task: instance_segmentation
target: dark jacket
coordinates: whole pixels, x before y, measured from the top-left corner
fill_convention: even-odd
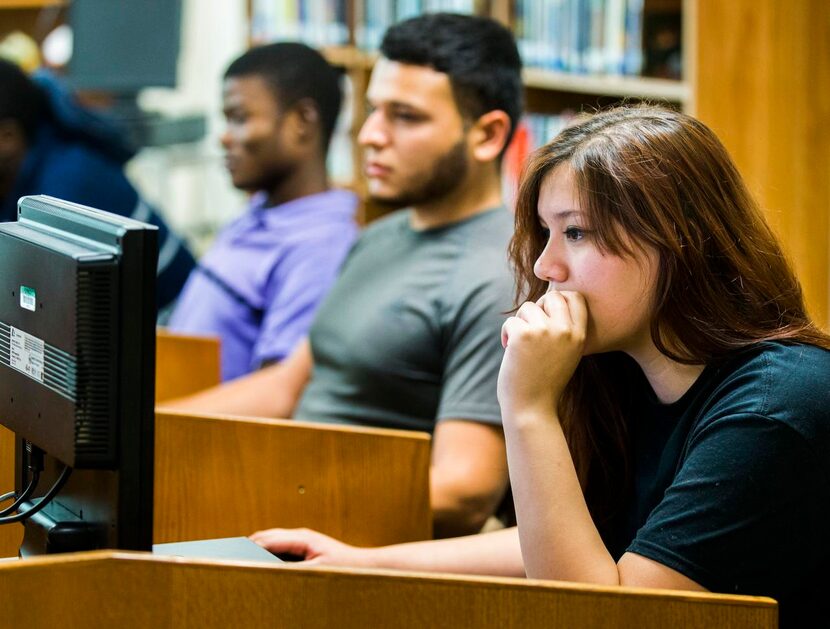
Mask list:
[[[0,204],[0,221],[16,221],[18,198],[25,195],[44,194],[115,213],[155,225],[159,228],[159,255],[157,295],[159,308],[167,306],[176,298],[196,262],[183,242],[171,232],[157,211],[141,198],[124,174],[123,166],[136,152],[127,144],[119,128],[108,119],[80,106],[66,88],[48,73],[38,73],[33,78],[46,94],[49,102],[49,111],[36,132],[11,192]]]

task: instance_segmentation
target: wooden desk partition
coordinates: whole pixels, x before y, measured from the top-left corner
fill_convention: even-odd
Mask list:
[[[15,442],[14,433],[0,425],[0,493],[5,493],[14,489],[15,485]],[[0,526],[0,557],[9,557],[17,555],[23,535],[23,527],[20,523]],[[0,507],[4,508],[10,505],[11,501],[1,504]]]
[[[180,335],[157,329],[155,398],[156,402],[164,401],[191,394],[220,383],[220,343],[218,338]]]
[[[394,627],[398,629],[433,627],[468,627],[502,629],[590,629],[630,627],[641,629],[774,629],[777,625],[777,605],[769,598],[588,586],[550,582],[402,573],[165,558],[136,553],[113,553],[104,551],[0,563],[0,596],[4,617],[21,627],[117,627],[121,629],[166,628],[285,627],[359,629],[367,627]]]
[[[311,527],[358,545],[379,545],[430,538],[431,534],[429,495],[430,438],[426,433],[324,425],[282,420],[196,416],[186,413],[156,412],[154,539],[157,543],[246,535],[260,529],[274,527]]]

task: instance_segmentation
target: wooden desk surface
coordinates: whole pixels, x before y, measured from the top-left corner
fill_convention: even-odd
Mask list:
[[[768,598],[609,587],[517,579],[433,575],[371,570],[360,570],[165,558],[146,554],[100,552],[0,563],[0,599],[6,618],[15,618],[19,626],[104,627],[134,628],[155,627],[269,627],[338,628],[393,627],[403,629],[430,627],[537,628],[604,628],[635,627],[639,629],[772,629],[777,627],[777,604]]]

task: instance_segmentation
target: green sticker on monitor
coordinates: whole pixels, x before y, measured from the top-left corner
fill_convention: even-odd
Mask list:
[[[24,286],[20,286],[20,306],[23,308],[34,312],[36,309],[36,293],[34,289]]]

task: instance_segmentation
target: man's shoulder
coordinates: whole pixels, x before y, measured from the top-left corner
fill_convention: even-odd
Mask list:
[[[459,270],[465,269],[474,276],[512,277],[508,259],[508,246],[513,233],[512,215],[503,207],[484,212],[474,217],[459,228],[456,235],[462,245],[458,261]]]
[[[467,238],[481,246],[489,246],[501,249],[506,247],[512,236],[514,231],[513,215],[504,207],[497,207],[477,214],[464,225],[464,233]]]

